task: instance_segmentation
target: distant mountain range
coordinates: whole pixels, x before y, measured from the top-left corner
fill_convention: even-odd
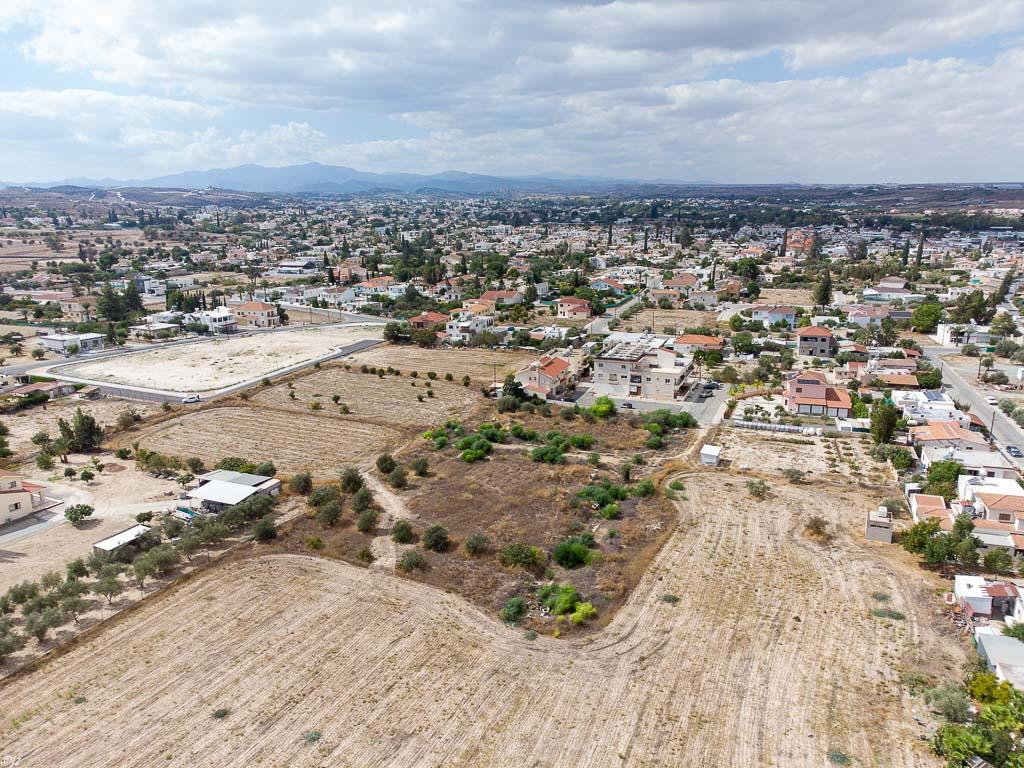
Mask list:
[[[231,168],[184,172],[154,178],[129,180],[73,178],[47,183],[16,184],[0,182],[0,186],[19,186],[42,187],[68,186],[109,189],[146,187],[151,188],[196,189],[216,188],[266,194],[279,193],[289,194],[342,195],[368,193],[442,193],[472,195],[487,195],[507,193],[575,193],[620,191],[633,188],[684,186],[670,182],[641,182],[616,179],[580,177],[553,174],[549,176],[505,177],[451,171],[435,174],[395,173],[372,173],[341,166],[307,163],[299,165],[276,167],[249,164]]]

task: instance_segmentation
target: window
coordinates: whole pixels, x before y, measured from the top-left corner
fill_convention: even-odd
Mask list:
[[[19,510],[21,507],[21,502],[17,502],[10,505],[9,506],[9,511],[12,512]]]

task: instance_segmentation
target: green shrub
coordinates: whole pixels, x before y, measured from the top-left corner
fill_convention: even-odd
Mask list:
[[[269,541],[276,538],[277,534],[276,526],[272,516],[268,515],[259,519],[255,524],[253,530],[253,535],[256,540],[262,542]]]
[[[358,514],[357,523],[357,529],[362,533],[367,534],[371,533],[376,529],[378,520],[378,513],[371,509],[365,509]]]
[[[525,614],[526,608],[525,600],[522,597],[516,596],[507,600],[501,612],[502,619],[508,623],[513,624]]]
[[[428,527],[424,532],[422,537],[423,545],[428,549],[438,552],[443,552],[448,548],[450,541],[447,529],[440,525],[435,524]]]
[[[317,521],[321,524],[327,526],[333,526],[340,520],[342,509],[340,501],[336,499],[324,504],[320,509],[317,515]]]
[[[310,493],[307,499],[308,505],[315,508],[319,508],[333,501],[337,501],[341,498],[341,494],[337,486],[333,485],[328,485],[314,490]]]
[[[579,601],[579,597],[575,587],[571,584],[560,585],[555,582],[544,586],[539,590],[538,595],[539,601],[555,615],[562,615],[572,612]]]
[[[352,496],[353,508],[356,513],[361,513],[368,510],[373,502],[373,495],[368,487],[363,486]]]
[[[407,520],[399,520],[392,526],[392,540],[397,543],[404,544],[411,542],[414,537],[412,526]]]
[[[516,543],[507,544],[502,550],[499,558],[502,565],[508,567],[519,567],[530,569],[537,567],[542,561],[543,556],[541,550],[523,543]]]
[[[581,433],[573,435],[569,438],[569,442],[572,447],[581,450],[589,450],[596,442],[594,436],[588,433]]]
[[[360,471],[354,467],[346,467],[341,474],[341,488],[344,493],[355,493],[363,487],[364,483]]]
[[[570,616],[570,621],[574,624],[581,624],[597,616],[597,609],[589,602],[579,602]]]
[[[562,449],[555,445],[536,446],[531,453],[531,460],[535,462],[554,464],[560,464],[564,462],[564,454]]]
[[[393,457],[387,453],[379,455],[376,461],[376,466],[379,472],[384,475],[387,475],[396,468],[397,464]]]
[[[393,487],[397,489],[403,489],[408,485],[407,474],[405,469],[401,466],[397,466],[387,476],[388,483]]]
[[[653,482],[649,479],[644,479],[634,485],[632,491],[634,495],[640,498],[645,498],[653,496],[656,490]]]
[[[397,562],[397,568],[405,572],[410,572],[416,569],[423,567],[425,560],[422,554],[418,551],[414,549],[410,549],[403,553]]]
[[[292,492],[307,495],[312,491],[312,479],[309,473],[304,472],[294,475],[289,481],[289,488]]]
[[[590,548],[594,546],[594,538],[589,533],[579,536],[569,537],[556,544],[552,551],[552,556],[556,563],[566,568],[573,569],[588,564],[592,560],[593,553]]]
[[[481,532],[475,532],[465,539],[464,546],[467,553],[472,556],[480,556],[486,553],[489,547],[489,542],[486,536]]]
[[[410,467],[417,476],[422,477],[426,476],[428,474],[429,464],[427,457],[418,457],[410,462]]]

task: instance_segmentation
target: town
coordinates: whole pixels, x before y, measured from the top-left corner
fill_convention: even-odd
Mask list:
[[[76,727],[80,710],[118,694],[88,681],[89,670],[151,658],[157,642],[188,648],[203,669],[221,669],[203,650],[243,624],[230,659],[324,652],[322,672],[339,681],[368,674],[360,660],[385,658],[377,642],[416,627],[400,673],[407,677],[442,614],[451,615],[440,644],[454,655],[470,632],[486,638],[486,655],[461,672],[472,707],[483,707],[486,677],[502,664],[536,697],[555,695],[551,672],[572,657],[572,696],[616,682],[610,655],[586,649],[632,635],[637,654],[655,659],[624,698],[603,697],[596,718],[621,717],[649,693],[664,707],[669,693],[646,688],[669,674],[715,690],[706,717],[726,716],[747,695],[747,666],[787,675],[793,691],[810,691],[827,679],[846,725],[830,731],[814,697],[763,703],[765,721],[815,732],[819,762],[886,764],[891,755],[1008,766],[1018,753],[1016,707],[1024,698],[1024,309],[1020,191],[995,192],[992,204],[857,202],[693,196],[648,198],[356,196],[161,195],[11,188],[0,192],[3,508],[0,512],[0,676],[12,708],[1,738],[5,755],[63,749],[35,728],[30,699],[91,760],[110,748]],[[243,693],[237,688],[167,694],[212,723],[240,718]],[[296,750],[329,742],[330,716],[298,709]],[[380,628],[351,658],[325,650],[366,622]],[[139,759],[153,764],[172,747],[140,730],[130,741]],[[687,654],[724,632],[734,649],[710,661]],[[189,748],[215,756],[233,748],[212,727]],[[169,659],[148,667],[135,696],[167,681]],[[366,594],[358,610],[338,616],[333,601],[350,589]],[[440,728],[458,728],[459,717],[443,709],[415,716]],[[282,625],[308,639],[293,647],[274,635]],[[376,746],[359,742],[361,760],[377,762]],[[443,745],[421,747],[444,763]],[[501,718],[516,704],[488,705]]]

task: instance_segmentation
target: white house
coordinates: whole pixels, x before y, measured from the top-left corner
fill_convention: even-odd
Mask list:
[[[493,328],[494,318],[490,315],[476,314],[470,311],[464,311],[456,314],[446,323],[445,330],[448,340],[454,343],[467,343],[477,335]]]
[[[593,395],[626,398],[634,397],[665,401],[671,401],[682,394],[686,378],[692,367],[692,358],[677,357],[675,351],[667,345],[668,339],[656,337],[644,337],[634,341],[621,341],[604,350],[595,357],[593,372]]]
[[[89,352],[103,349],[105,338],[104,334],[96,333],[84,333],[76,334],[68,333],[66,334],[52,334],[39,337],[40,344],[49,351],[58,354],[69,355],[73,353]]]

